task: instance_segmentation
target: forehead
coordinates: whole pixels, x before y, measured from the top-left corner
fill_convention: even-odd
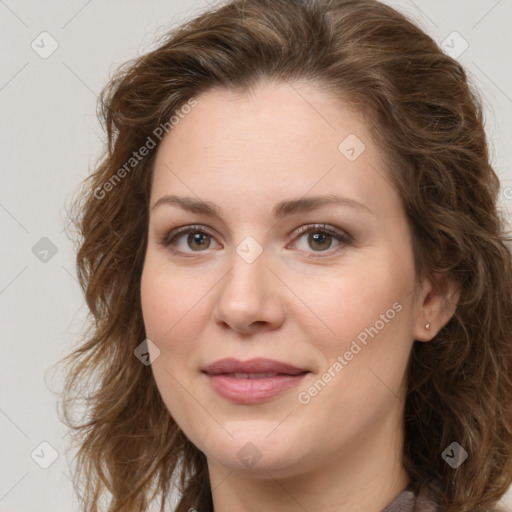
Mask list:
[[[212,89],[196,97],[197,105],[176,124],[160,144],[155,164],[152,198],[163,193],[178,192],[206,197],[228,197],[241,206],[258,198],[301,196],[313,189],[317,192],[336,191],[361,202],[381,202],[384,209],[387,205],[382,193],[394,193],[388,182],[380,155],[372,142],[368,129],[361,115],[332,95],[314,87],[295,84],[280,84],[262,83],[250,91],[242,92],[223,89]]]
[[[331,148],[335,153],[342,134],[357,133],[363,139],[368,139],[367,128],[358,112],[348,104],[331,94],[309,85],[299,84],[262,82],[246,91],[231,90],[216,88],[203,93],[196,98],[197,104],[188,114],[184,115],[166,139],[175,139],[176,145],[193,135],[191,142],[195,142],[211,150],[224,146],[237,144],[253,152],[254,157],[267,148],[285,151],[294,144],[308,142],[310,146],[319,143],[324,139],[326,143],[331,143]]]

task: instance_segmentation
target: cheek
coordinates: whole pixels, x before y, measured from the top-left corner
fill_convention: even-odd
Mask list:
[[[155,381],[161,396],[169,412],[182,429],[190,433],[190,426],[194,424],[194,415],[198,416],[197,404],[191,396],[195,391],[189,386],[190,370],[195,371],[193,357],[198,351],[198,343],[206,316],[204,296],[206,292],[201,288],[206,287],[198,278],[184,277],[175,271],[171,274],[170,269],[164,265],[156,263],[149,257],[146,261],[141,278],[141,303],[146,335],[160,350],[159,357],[154,360],[151,366]]]
[[[186,409],[194,405],[189,402],[190,398],[185,391],[193,362],[190,356],[198,352],[198,341],[200,337],[200,322],[196,320],[201,313],[202,305],[195,296],[198,292],[189,283],[185,283],[175,276],[171,279],[164,268],[157,269],[148,265],[143,272],[141,280],[141,302],[146,335],[159,349],[159,355],[151,365],[153,374],[162,399],[173,418],[180,418],[182,422],[187,415]]]
[[[311,422],[311,428],[319,423],[325,426],[325,435],[334,438],[346,436],[347,444],[352,436],[363,435],[364,431],[370,432],[393,408],[401,406],[398,398],[404,390],[407,363],[412,344],[410,325],[412,306],[409,284],[412,274],[401,272],[392,265],[384,266],[379,269],[366,270],[360,274],[354,271],[349,275],[326,281],[323,295],[318,292],[309,296],[323,322],[333,331],[321,340],[311,337],[311,344],[315,343],[322,354],[323,365],[316,380],[309,382],[310,387],[302,387],[297,391],[303,393],[298,400],[303,408],[304,422]],[[306,327],[304,323],[302,328],[313,334],[312,326]]]
[[[294,282],[294,292],[309,308],[312,314],[297,316],[296,320],[301,322],[304,330],[311,333],[315,331],[324,333],[322,339],[323,349],[331,356],[347,350],[352,340],[358,337],[363,341],[365,337],[371,339],[368,331],[384,339],[390,331],[398,332],[407,322],[411,290],[414,276],[408,269],[392,263],[390,259],[386,259],[381,256],[369,262],[350,266],[322,275],[304,277]]]
[[[175,345],[186,344],[190,340],[198,336],[203,319],[207,317],[205,297],[210,286],[199,273],[177,272],[164,265],[155,265],[150,257],[146,262],[141,279],[141,302],[144,321],[147,337],[155,342],[162,349],[169,349]]]
[[[317,315],[310,321],[303,317],[302,329],[310,333],[310,342],[316,346],[322,359],[323,366],[320,370],[320,380],[310,390],[301,388],[303,401],[311,400],[312,407],[306,406],[308,411],[315,411],[309,417],[336,416],[341,421],[354,422],[353,427],[370,420],[371,410],[378,416],[392,405],[404,384],[405,371],[413,340],[411,336],[411,320],[413,309],[411,291],[414,285],[414,270],[409,261],[403,261],[401,266],[395,258],[382,253],[359,265],[350,265],[350,270],[333,273],[328,278],[316,279],[314,288],[310,286],[311,279],[304,280],[300,293],[312,304]],[[314,322],[318,331],[318,325],[328,326],[324,337],[315,336]],[[334,412],[327,404],[339,404],[341,408]],[[354,411],[350,420],[345,418],[346,411]]]

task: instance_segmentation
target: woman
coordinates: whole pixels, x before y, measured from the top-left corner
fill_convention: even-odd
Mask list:
[[[94,320],[87,340],[69,358],[69,373],[63,401],[66,422],[76,430],[78,477],[82,477],[84,510],[94,511],[106,497],[109,511],[143,511],[158,497],[163,511],[175,484],[180,492],[177,511],[277,510],[372,511],[491,511],[512,482],[512,351],[511,258],[496,201],[500,183],[490,164],[480,104],[461,67],[416,26],[388,6],[372,0],[236,0],[202,15],[174,31],[157,49],[121,69],[101,95],[109,148],[75,206],[82,236],[77,259],[80,279]],[[85,389],[87,418],[71,419],[77,391],[96,377],[95,390]]]

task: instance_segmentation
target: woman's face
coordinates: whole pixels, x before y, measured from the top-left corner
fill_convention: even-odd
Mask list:
[[[347,461],[352,469],[363,460],[371,460],[376,472],[385,465],[391,451],[399,451],[406,382],[406,366],[413,342],[426,320],[421,316],[409,228],[399,197],[387,180],[383,164],[362,118],[322,91],[302,86],[260,84],[251,94],[212,90],[197,97],[197,102],[164,139],[158,149],[151,194],[148,242],[141,284],[142,307],[147,336],[160,350],[151,367],[161,395],[170,413],[190,440],[207,456],[209,465],[243,471],[269,471],[275,477],[303,473]],[[296,369],[272,364],[243,365],[256,357],[293,365]],[[237,359],[242,366],[217,365],[207,372],[209,365],[224,359]],[[187,225],[191,231],[175,233]]]

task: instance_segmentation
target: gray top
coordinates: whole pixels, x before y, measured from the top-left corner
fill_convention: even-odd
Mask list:
[[[417,495],[409,488],[399,494],[389,505],[384,508],[382,512],[438,512],[439,508],[433,500],[428,498],[425,494],[421,492]]]
[[[421,487],[418,491],[418,486],[412,484],[402,492],[388,505],[381,512],[441,512],[439,507],[434,494],[425,487]],[[490,512],[504,512],[504,509],[497,507],[490,509]]]

